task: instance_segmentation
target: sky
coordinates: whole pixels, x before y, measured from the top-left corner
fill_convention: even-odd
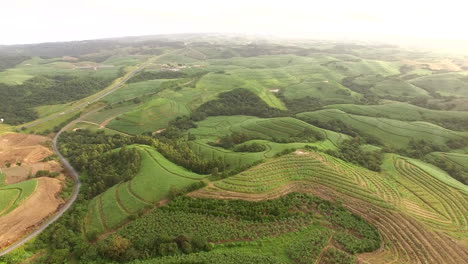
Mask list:
[[[442,1],[428,0],[394,0],[390,1],[350,0],[301,1],[295,0],[277,1],[233,0],[229,1],[195,0],[190,1],[182,0],[167,1],[154,0],[0,0],[0,44],[18,44],[92,39],[125,36],[152,35],[174,33],[202,33],[206,32],[229,33],[240,33],[282,36],[296,38],[313,38],[323,33],[347,36],[355,35],[372,37],[387,36],[445,39],[459,39],[468,40],[468,17],[466,13],[468,2],[461,0],[446,0]]]

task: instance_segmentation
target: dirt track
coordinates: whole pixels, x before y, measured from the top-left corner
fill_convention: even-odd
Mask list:
[[[34,193],[29,198],[13,211],[4,216],[0,217],[0,248],[2,248],[9,245],[28,233],[33,229],[41,224],[43,220],[55,212],[56,212],[60,204],[64,202],[58,195],[62,187],[60,179],[42,177],[38,179],[38,185]]]

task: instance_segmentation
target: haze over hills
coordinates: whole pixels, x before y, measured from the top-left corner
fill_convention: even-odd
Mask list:
[[[0,180],[0,263],[180,263],[463,263],[468,261],[468,106],[468,58],[455,52],[446,53],[363,40],[272,38],[234,34],[201,34],[190,33],[20,45],[0,46]]]

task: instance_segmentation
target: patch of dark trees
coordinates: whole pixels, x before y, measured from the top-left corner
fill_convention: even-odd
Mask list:
[[[355,129],[351,126],[348,125],[340,120],[321,121],[309,118],[302,118],[300,119],[312,125],[325,129],[329,130],[348,135],[352,137],[359,137],[364,140],[368,144],[379,146],[383,146],[384,145],[380,139],[372,135],[360,132],[359,130]]]
[[[155,71],[157,72],[149,71],[142,71],[133,76],[132,78],[127,81],[127,83],[133,83],[150,80],[161,79],[174,79],[183,78],[189,76],[185,73],[180,71],[175,71],[166,70],[162,71]]]
[[[366,151],[362,149],[362,145],[366,143],[361,137],[356,137],[351,139],[343,141],[339,145],[337,151],[331,150],[327,150],[326,153],[346,161],[366,168],[370,170],[380,172],[382,163],[383,162],[384,152],[380,150],[372,151]]]
[[[217,99],[202,104],[194,113],[192,117],[195,121],[200,121],[204,119],[208,116],[239,115],[247,115],[261,117],[272,117],[287,116],[287,112],[271,107],[255,94],[247,89],[240,88],[219,94]]]
[[[17,55],[0,55],[0,72],[10,68],[12,68],[26,60],[30,59],[30,57],[29,56]]]
[[[42,76],[35,77],[26,81],[20,85],[9,85],[0,83],[0,108],[1,118],[5,118],[5,123],[16,125],[34,120],[39,118],[32,108],[40,105],[57,104],[67,103],[75,100],[83,98],[96,92],[111,84],[112,80],[88,76],[79,77],[73,76],[59,76],[49,77]]]
[[[45,58],[52,58],[66,56],[80,57],[89,54],[101,53],[102,51],[129,47],[136,49],[139,51],[145,51],[149,48],[155,49],[164,47],[181,48],[185,47],[184,43],[180,41],[174,41],[156,37],[149,37],[145,39],[141,39],[140,37],[126,37],[128,38],[92,40],[63,42],[57,42],[34,44],[0,46],[0,53],[8,55],[12,55],[37,56]]]
[[[122,136],[111,137],[101,134],[96,134],[85,131],[78,131],[74,133],[64,132],[60,138],[60,149],[63,154],[67,156],[74,168],[86,175],[86,178],[82,181],[88,185],[86,194],[88,199],[92,198],[118,183],[127,181],[131,179],[138,173],[141,163],[141,156],[137,149],[125,147],[128,143],[132,143],[136,140],[129,140]],[[111,150],[121,147],[119,150],[111,151]]]

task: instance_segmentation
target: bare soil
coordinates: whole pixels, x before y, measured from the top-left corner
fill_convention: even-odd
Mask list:
[[[59,162],[53,160],[45,162],[42,162],[43,159],[53,154],[51,147],[51,142],[50,138],[42,136],[16,133],[10,133],[6,134],[0,135],[0,168],[6,175],[6,184],[11,184],[26,180],[30,176],[34,176],[38,170],[48,170],[52,172],[62,172],[62,167]],[[7,168],[7,163],[11,164],[9,168]],[[17,165],[17,163],[21,163],[21,165]]]
[[[38,183],[36,190],[30,197],[19,206],[7,215],[0,217],[0,248],[8,246],[27,234],[38,226],[48,217],[57,211],[60,205],[65,202],[58,195],[62,188],[62,184],[60,180],[52,178],[42,177],[37,179]]]

